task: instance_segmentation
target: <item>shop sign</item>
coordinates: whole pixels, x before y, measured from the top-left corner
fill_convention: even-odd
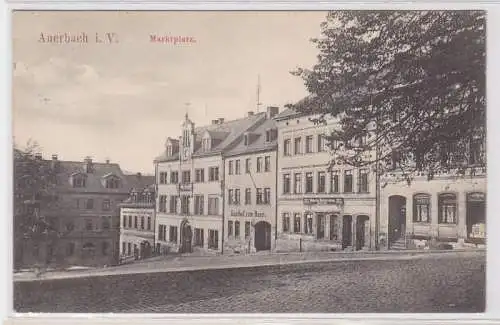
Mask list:
[[[234,217],[246,217],[250,218],[254,217],[259,218],[264,218],[265,216],[265,214],[261,212],[255,211],[251,211],[235,210],[231,210],[230,215]]]
[[[304,198],[303,200],[303,204],[308,206],[313,205],[343,205],[345,201],[341,198]]]

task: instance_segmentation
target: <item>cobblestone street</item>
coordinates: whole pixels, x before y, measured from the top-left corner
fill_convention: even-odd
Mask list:
[[[433,254],[415,259],[401,260],[342,261],[227,269],[143,274],[131,274],[55,280],[20,282],[14,283],[14,307],[17,312],[93,312],[210,313],[239,312],[331,313],[380,312],[483,312],[485,307],[485,253]]]

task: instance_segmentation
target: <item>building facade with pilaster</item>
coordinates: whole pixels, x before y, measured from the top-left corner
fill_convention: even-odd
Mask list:
[[[277,227],[278,233],[276,247],[276,251],[342,250],[364,250],[375,249],[375,231],[376,197],[375,175],[373,171],[367,168],[354,168],[350,166],[336,165],[331,168],[332,155],[323,136],[340,126],[334,118],[327,118],[325,125],[318,125],[311,121],[314,116],[302,114],[292,109],[287,109],[275,117],[278,128],[278,167],[277,171],[278,183],[278,208]]]

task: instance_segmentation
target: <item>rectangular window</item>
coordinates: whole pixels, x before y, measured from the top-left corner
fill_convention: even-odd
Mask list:
[[[257,188],[256,191],[256,204],[263,204],[264,200],[263,193],[263,189],[261,188]]]
[[[211,249],[218,249],[218,231],[216,230],[211,230],[210,228],[209,233],[209,237],[208,248]]]
[[[306,214],[304,217],[304,233],[307,234],[312,234],[313,232],[313,218],[312,214]]]
[[[231,175],[233,174],[233,161],[229,161],[228,164],[228,174]]]
[[[264,171],[266,172],[270,172],[271,168],[271,158],[270,156],[266,156],[265,158],[264,167]]]
[[[414,222],[429,222],[430,210],[430,196],[426,194],[418,194],[414,196],[413,200],[414,204],[413,219]]]
[[[126,255],[126,242],[122,242],[122,252],[121,250],[122,254],[122,255]]]
[[[159,181],[160,184],[167,184],[167,182],[168,178],[167,180],[168,173],[166,172],[160,172],[159,175],[160,180]]]
[[[240,205],[241,203],[241,193],[240,189],[235,189],[235,193],[234,200],[235,205]]]
[[[129,241],[127,244],[127,255],[130,256],[132,255],[132,245]]]
[[[143,216],[141,216],[141,230],[144,230],[145,228],[145,217]]]
[[[109,211],[111,208],[111,203],[110,199],[104,199],[102,203],[102,210],[107,211]]]
[[[235,173],[236,175],[240,175],[241,173],[241,171],[240,160],[236,160],[235,163]]]
[[[190,201],[191,197],[187,195],[183,195],[182,197],[181,195],[181,214],[185,215],[189,215],[190,213]]]
[[[178,230],[177,226],[170,226],[169,231],[169,241],[173,243],[177,243],[177,240]]]
[[[132,228],[132,218],[133,218],[130,214],[128,217],[128,227],[131,228]]]
[[[283,213],[282,216],[282,228],[284,233],[288,233],[290,230],[290,215],[287,213]]]
[[[233,227],[233,222],[232,220],[228,220],[228,236],[231,237],[232,237],[234,232]]]
[[[218,181],[219,179],[219,168],[217,167],[210,167],[209,170],[209,181]]]
[[[294,153],[295,155],[302,154],[302,139],[300,138],[295,138],[294,143]]]
[[[323,239],[325,236],[325,229],[326,223],[325,216],[322,214],[318,214],[317,217],[317,227],[316,238],[319,239]],[[311,229],[312,227],[312,222],[311,224]]]
[[[182,182],[183,184],[187,184],[191,183],[191,176],[190,178],[191,174],[190,171],[183,171],[182,174]]]
[[[228,192],[228,205],[233,205],[234,203],[234,191],[233,189],[229,189]]]
[[[204,169],[196,169],[195,172],[195,182],[198,183],[203,183],[204,181]]]
[[[326,146],[325,135],[321,134],[319,134],[317,138],[317,150],[318,152],[322,152],[326,151]]]
[[[344,173],[344,193],[352,193],[353,191],[353,179],[352,170],[346,170]]]
[[[166,208],[167,200],[167,196],[165,195],[160,195],[159,198],[159,208],[158,206],[159,211],[164,213],[168,210]],[[173,198],[175,197],[171,197],[171,199]]]
[[[245,224],[245,231],[244,229],[245,233],[244,233],[245,235],[245,239],[249,238],[250,236],[250,228],[251,224],[250,221],[246,221]]]
[[[93,209],[94,207],[94,200],[92,199],[88,199],[86,202],[86,209]]]
[[[73,187],[76,188],[82,188],[86,187],[86,177],[84,176],[75,176],[73,179]]]
[[[106,188],[113,189],[119,188],[120,187],[120,183],[119,179],[118,179],[114,177],[111,177],[106,180]]]
[[[290,174],[284,174],[283,177],[283,194],[289,194],[291,190],[291,183]]]
[[[240,221],[235,221],[234,224],[234,237],[237,239],[239,239],[240,235]]]
[[[195,228],[194,231],[194,246],[201,247],[205,246],[204,245],[204,230],[199,228]]]
[[[300,233],[301,231],[301,218],[300,213],[295,213],[294,216],[294,233]]]
[[[89,231],[93,230],[93,226],[92,219],[86,219],[85,222],[85,228],[88,232]]]
[[[302,174],[300,173],[295,173],[294,176],[294,193],[297,194],[301,194],[302,192],[302,185],[303,187],[302,180]]]
[[[219,215],[219,198],[217,197],[209,197],[208,200],[208,214],[211,215]]]
[[[457,202],[455,194],[443,194],[439,195],[438,199],[439,211],[438,209],[439,215],[439,223],[444,224],[456,224],[457,220]]]
[[[312,153],[313,151],[313,136],[306,136],[306,153]]]
[[[326,191],[326,173],[324,172],[318,172],[318,186],[317,184],[318,189],[318,193],[325,193]]]
[[[251,158],[247,158],[245,161],[245,171],[248,175],[251,171]]]
[[[203,215],[204,213],[204,196],[202,195],[195,195],[194,198],[194,214],[197,215]]]
[[[149,218],[148,216],[147,221],[147,230],[151,230],[152,223],[150,222],[152,221],[150,216]]]
[[[271,202],[271,195],[270,188],[264,188],[264,204],[270,204]]]
[[[178,184],[179,179],[178,174],[178,172],[176,171],[172,171],[170,175],[170,183],[173,184]]]
[[[474,138],[469,141],[469,164],[472,165],[480,165],[484,164],[485,149],[484,146],[484,139],[480,138]]]
[[[307,174],[306,172],[306,193],[312,193],[313,191],[313,174],[312,172],[308,172]]]
[[[251,188],[246,188],[245,191],[245,205],[250,205],[251,203]]]
[[[138,215],[134,216],[134,228],[137,229],[138,229],[138,216],[136,216]]]
[[[369,192],[368,173],[368,169],[360,169],[359,172],[359,193],[367,193]]]
[[[338,216],[334,215],[330,215],[330,240],[338,240],[338,231],[339,227],[337,226],[338,220]]]
[[[331,171],[330,174],[330,193],[339,193],[339,171]]]
[[[257,167],[256,172],[259,173],[263,171],[263,159],[262,157],[258,157],[257,160]]]
[[[178,213],[177,212],[177,207],[178,203],[177,196],[170,196],[169,213],[174,214]],[[165,197],[166,199],[166,196]],[[161,197],[160,198],[161,200]]]
[[[286,156],[291,156],[291,139],[286,139],[284,140],[283,155]]]
[[[158,227],[158,239],[162,241],[165,241],[166,240],[165,235],[166,235],[165,230],[166,226],[161,224]]]
[[[122,224],[123,228],[126,228],[127,226],[127,216],[125,215],[123,215],[123,220]]]

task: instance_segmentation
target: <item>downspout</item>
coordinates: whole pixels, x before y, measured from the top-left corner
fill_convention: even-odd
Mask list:
[[[223,153],[221,153],[222,169],[221,173],[218,174],[223,176],[220,182],[221,187],[222,199],[222,223],[221,242],[221,255],[225,254],[224,253],[224,248],[225,228],[225,196],[226,198],[225,191],[225,161]]]

